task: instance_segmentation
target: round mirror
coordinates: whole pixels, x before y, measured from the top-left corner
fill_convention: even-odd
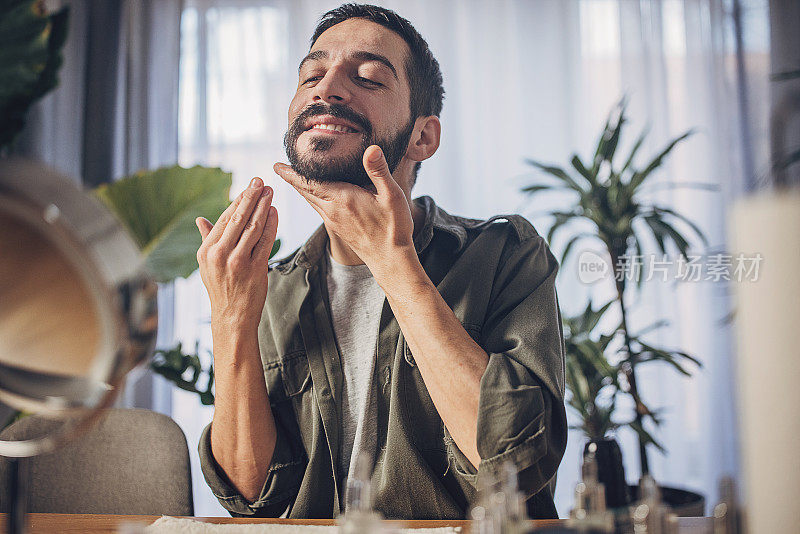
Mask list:
[[[0,162],[0,341],[0,401],[14,408],[63,421],[57,432],[22,441],[0,441],[0,456],[27,457],[51,450],[91,423],[113,400],[119,391],[126,373],[149,356],[155,339],[157,323],[157,286],[146,276],[138,249],[121,225],[95,198],[80,189],[72,180],[38,164],[13,160]]]

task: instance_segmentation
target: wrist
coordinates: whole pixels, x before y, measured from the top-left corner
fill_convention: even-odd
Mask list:
[[[258,346],[258,325],[251,325],[240,322],[234,323],[223,321],[216,321],[212,318],[211,326],[212,334],[212,339],[215,353],[219,350],[226,352],[239,352],[243,349],[252,349],[253,345]]]
[[[434,286],[421,264],[415,250],[412,248],[400,250],[390,255],[389,261],[370,266],[373,275],[388,297],[393,297],[403,299],[411,298],[428,289],[436,290]]]

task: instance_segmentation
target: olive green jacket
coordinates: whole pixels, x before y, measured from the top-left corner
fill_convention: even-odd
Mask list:
[[[437,412],[390,306],[385,300],[379,327],[375,369],[378,412],[377,446],[373,479],[373,505],[388,518],[419,519],[465,519],[481,478],[500,479],[504,461],[512,461],[520,471],[520,487],[528,497],[528,512],[535,518],[557,517],[553,499],[556,472],[566,447],[567,429],[564,401],[564,344],[555,281],[558,264],[545,242],[529,222],[519,215],[500,216],[484,221],[454,217],[435,205],[429,196],[414,200],[426,211],[425,222],[414,241],[423,268],[469,334],[490,356],[480,387],[477,446],[481,459],[477,472],[456,445]],[[268,295],[259,330],[259,341],[269,399],[277,427],[276,447],[263,489],[255,502],[249,502],[231,485],[211,454],[209,424],[201,437],[199,448],[203,473],[214,494],[233,516],[279,516],[288,509],[288,518],[333,518],[343,509],[344,494],[339,469],[342,369],[328,308],[323,257],[329,237],[321,226],[299,250],[270,268]]]

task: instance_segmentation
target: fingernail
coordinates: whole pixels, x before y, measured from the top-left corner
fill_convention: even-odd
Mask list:
[[[250,183],[250,187],[256,189],[257,189],[263,186],[263,184],[262,180],[258,177],[254,177],[251,181]]]
[[[265,196],[271,196],[273,192],[272,188],[268,186],[267,186],[263,192],[262,195]]]
[[[379,147],[377,150],[373,150],[373,152],[369,159],[372,162],[378,162],[382,156],[382,151]]]

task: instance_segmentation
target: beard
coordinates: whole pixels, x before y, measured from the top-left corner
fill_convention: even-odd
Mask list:
[[[404,155],[413,130],[415,120],[411,119],[407,125],[389,137],[377,137],[369,120],[362,115],[341,104],[333,104],[313,103],[294,119],[284,137],[284,143],[289,163],[296,172],[308,180],[320,183],[329,182],[341,182],[350,183],[369,190],[375,189],[363,165],[363,154],[368,147],[374,144],[382,149],[390,171],[393,173]],[[350,155],[335,157],[329,154],[337,140],[334,136],[316,137],[312,138],[309,143],[309,154],[300,154],[297,150],[298,137],[305,131],[305,123],[312,117],[325,114],[351,121],[362,130],[360,134],[362,138],[361,148]]]

